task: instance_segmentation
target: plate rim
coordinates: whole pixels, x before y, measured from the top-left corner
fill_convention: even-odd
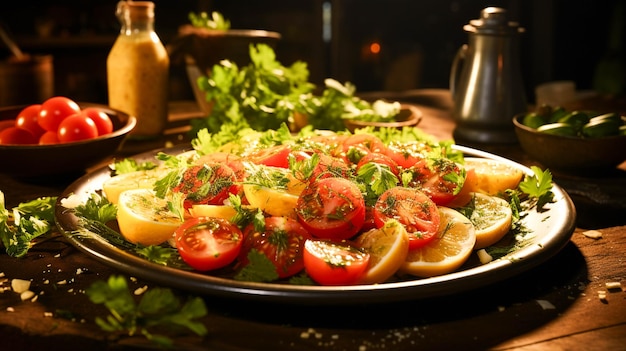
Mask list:
[[[568,215],[549,219],[557,222],[545,240],[520,249],[502,258],[486,264],[436,277],[369,285],[339,286],[311,286],[271,283],[246,282],[163,266],[134,255],[117,247],[95,234],[95,238],[73,235],[72,230],[76,229],[77,217],[63,206],[61,200],[78,192],[86,194],[99,189],[103,179],[110,176],[109,166],[103,166],[79,178],[67,187],[58,198],[55,207],[55,219],[57,226],[69,242],[79,250],[100,262],[123,273],[162,285],[204,295],[268,302],[319,304],[343,304],[376,303],[414,300],[458,294],[507,279],[537,266],[546,261],[560,251],[569,241],[575,229],[576,210],[570,197],[563,189],[553,182],[553,191],[557,200],[553,205],[558,205]],[[502,161],[522,170],[527,174],[531,172],[529,168],[509,159],[483,151],[455,144],[453,148],[471,157],[479,157]],[[191,145],[182,144],[169,148],[162,148],[138,154],[130,157],[138,160],[153,159],[158,152],[176,153],[191,150]]]

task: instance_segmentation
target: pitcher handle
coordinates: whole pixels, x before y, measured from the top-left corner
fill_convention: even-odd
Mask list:
[[[457,71],[461,61],[465,59],[468,46],[467,44],[463,44],[458,50],[454,58],[452,65],[449,84],[450,86],[451,96],[454,98],[456,91]]]

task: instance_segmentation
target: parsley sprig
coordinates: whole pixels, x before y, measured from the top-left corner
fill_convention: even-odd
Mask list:
[[[5,202],[4,193],[0,191],[0,239],[5,249],[7,254],[13,257],[23,257],[34,244],[33,240],[51,231],[54,226],[54,205],[56,201],[57,197],[42,197],[28,202],[22,203],[10,211],[6,207]]]
[[[111,275],[107,281],[97,281],[84,291],[92,303],[104,305],[110,313],[106,318],[96,317],[96,322],[104,331],[125,333],[130,336],[138,334],[144,335],[148,339],[163,346],[173,347],[173,341],[165,335],[155,334],[153,330],[159,328],[175,328],[186,329],[200,336],[206,335],[207,331],[206,326],[196,319],[206,316],[207,310],[203,300],[198,297],[191,298],[183,303],[175,296],[172,290],[163,288],[152,288],[146,291],[137,304],[129,289],[126,279],[121,276]]]

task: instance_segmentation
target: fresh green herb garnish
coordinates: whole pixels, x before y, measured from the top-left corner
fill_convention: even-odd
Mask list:
[[[230,21],[226,19],[221,13],[214,11],[209,15],[207,12],[194,13],[194,12],[189,13],[188,17],[190,22],[192,26],[199,28],[203,28],[215,30],[228,30],[231,26]]]
[[[155,343],[169,347],[173,346],[173,341],[165,335],[153,334],[152,330],[158,328],[186,329],[200,336],[207,334],[207,328],[196,319],[203,317],[208,313],[203,300],[199,297],[191,298],[183,304],[170,289],[154,288],[147,290],[137,304],[129,289],[127,282],[124,277],[114,275],[109,277],[108,281],[97,281],[84,291],[94,304],[102,304],[111,312],[106,318],[96,317],[96,323],[104,330],[108,332],[120,332],[132,336],[139,333]]]
[[[387,190],[397,186],[399,181],[398,177],[390,170],[388,166],[373,162],[369,162],[359,169],[357,173],[357,182],[365,184],[366,188],[365,199],[366,205],[371,206],[373,205],[381,194]]]
[[[83,204],[76,206],[75,209],[76,214],[85,218],[97,221],[103,223],[116,219],[117,209],[115,205],[111,203],[108,199],[94,192],[90,196],[87,201]]]
[[[111,167],[115,172],[115,174],[121,174],[144,170],[150,170],[155,168],[156,164],[150,161],[141,162],[137,162],[137,160],[130,158],[126,158],[116,162],[111,165]]]
[[[6,209],[4,195],[0,190],[0,238],[8,255],[15,257],[23,257],[33,245],[32,241],[36,238],[49,232],[54,226],[54,205],[56,201],[56,197],[42,197],[25,203],[21,203],[10,211]]]
[[[308,81],[309,75],[307,64],[299,60],[287,67],[277,60],[274,50],[266,44],[258,44],[249,46],[250,64],[240,67],[228,60],[224,60],[219,64],[212,67],[210,76],[200,78],[197,83],[199,88],[205,93],[207,101],[212,103],[211,114],[205,119],[191,120],[191,135],[197,135],[199,131],[206,128],[209,132],[218,133],[227,125],[229,129],[238,130],[249,128],[261,131],[279,129],[281,125],[294,126],[298,115],[302,115],[312,128],[339,131],[347,130],[343,120],[352,119],[371,121],[393,121],[400,111],[400,103],[380,100],[371,103],[355,96],[355,86],[348,82],[344,85],[333,79],[326,79],[324,88],[321,95],[314,94],[315,85]]]
[[[547,168],[544,172],[538,166],[532,166],[531,169],[535,175],[525,175],[524,180],[519,185],[520,190],[529,196],[530,200],[534,201],[538,211],[543,211],[546,204],[554,202],[554,195],[551,190],[552,186],[552,173]]]
[[[234,279],[242,281],[263,282],[269,282],[277,280],[279,277],[274,264],[263,254],[255,249],[251,249],[247,256],[249,263],[245,266],[235,275]]]

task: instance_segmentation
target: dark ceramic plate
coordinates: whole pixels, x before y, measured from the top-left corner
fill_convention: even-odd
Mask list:
[[[82,251],[100,261],[131,276],[142,278],[160,285],[177,288],[200,294],[280,303],[332,304],[378,303],[382,302],[418,299],[456,294],[509,278],[541,264],[561,250],[569,240],[575,228],[575,209],[568,195],[557,185],[552,186],[556,201],[548,206],[548,210],[542,213],[533,210],[525,217],[524,224],[531,232],[528,245],[501,258],[486,264],[480,264],[475,254],[461,269],[456,272],[432,278],[401,281],[371,285],[347,286],[299,286],[286,284],[245,282],[156,264],[142,258],[110,238],[111,230],[106,233],[95,230],[82,230],[80,236],[75,233],[80,229],[78,218],[61,204],[63,199],[74,193],[83,202],[94,192],[100,190],[104,181],[110,177],[110,170],[104,167],[79,179],[67,188],[59,198],[55,208],[57,225],[65,234],[69,241]],[[532,172],[524,166],[481,151],[459,146],[457,148],[469,156],[489,158],[502,160],[527,173]],[[137,160],[154,160],[155,152],[138,155]],[[186,148],[178,147],[172,149],[160,150],[172,154],[183,152]]]
[[[60,144],[44,145],[0,145],[0,173],[23,177],[37,177],[82,171],[103,161],[115,153],[136,123],[136,118],[120,111],[112,109],[104,105],[88,103],[78,103],[81,108],[96,107],[101,109],[108,114],[112,121],[114,129],[112,133],[88,140]],[[0,109],[0,120],[15,119],[20,111],[27,106],[14,106]]]

